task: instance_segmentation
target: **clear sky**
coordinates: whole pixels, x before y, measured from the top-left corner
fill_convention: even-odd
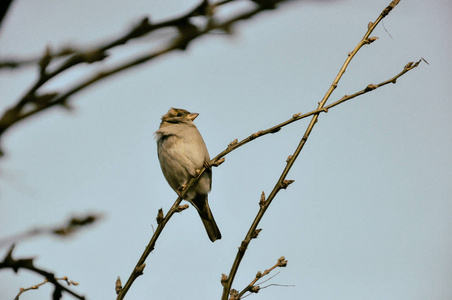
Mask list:
[[[294,113],[311,111],[324,95],[346,57],[390,0],[344,0],[336,1],[298,1],[239,24],[233,37],[214,33],[192,43],[187,51],[174,53],[107,80],[71,98],[75,110],[70,113],[56,107],[11,129],[1,140],[7,156],[0,160],[0,239],[40,225],[57,225],[72,216],[93,212],[103,214],[102,221],[66,240],[48,236],[17,243],[16,257],[34,256],[36,265],[80,283],[74,290],[90,299],[115,299],[114,283],[118,275],[125,282],[155,228],[157,209],[167,211],[176,198],[160,172],[153,135],[163,114],[172,106],[200,113],[195,121],[213,158],[231,142],[290,118]],[[258,239],[251,242],[232,287],[241,290],[253,279],[256,272],[271,267],[282,254],[288,259],[288,266],[266,284],[285,284],[293,287],[269,287],[248,299],[343,299],[452,300],[452,137],[451,133],[452,53],[452,4],[448,1],[403,0],[373,33],[380,39],[359,51],[330,100],[335,100],[396,75],[407,62],[423,58],[428,61],[390,85],[336,107],[321,116],[302,153],[288,176],[296,182],[277,196],[258,227],[263,229]],[[208,201],[224,238],[211,244],[193,207],[172,218],[148,259],[144,275],[136,280],[126,299],[219,299],[222,291],[220,276],[229,271],[239,246],[257,212],[261,191],[269,193],[306,128],[307,120],[292,124],[276,134],[263,137],[228,155],[224,164],[213,170],[213,188]],[[56,49],[69,44],[87,47],[121,34],[146,15],[157,21],[187,12],[198,1],[119,1],[15,0],[0,32],[0,57],[25,57],[43,54],[46,44]],[[49,91],[69,86],[96,70],[150,47],[157,40],[148,38],[113,53],[110,59],[96,65],[80,67],[45,87]],[[34,68],[0,72],[0,109],[15,102],[37,76]],[[18,273],[0,271],[0,299],[13,299],[20,287],[29,287],[43,279],[24,270]],[[20,299],[50,299],[51,285],[24,294]],[[4,256],[8,248],[1,248],[0,255]]]

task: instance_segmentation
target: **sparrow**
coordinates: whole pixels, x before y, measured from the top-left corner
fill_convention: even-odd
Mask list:
[[[209,165],[210,159],[209,154],[203,139],[197,128],[193,122],[199,114],[190,112],[183,109],[171,108],[166,114],[162,116],[159,129],[155,132],[157,144],[159,161],[164,176],[168,183],[175,192],[180,195],[180,191],[184,189],[187,184],[196,174],[196,170]],[[188,191],[183,199],[188,201],[195,207],[199,214],[209,237],[212,242],[221,238],[221,234],[210,209],[207,194],[211,191],[212,172],[209,166],[197,181]]]

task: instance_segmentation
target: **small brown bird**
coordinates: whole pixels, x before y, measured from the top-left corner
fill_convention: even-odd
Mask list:
[[[204,140],[192,121],[200,114],[196,113],[191,113],[183,109],[171,108],[167,114],[163,115],[160,127],[156,132],[156,137],[158,149],[158,155],[161,168],[165,178],[173,190],[179,194],[180,188],[186,185],[195,174],[196,170],[201,168],[207,163],[211,161]],[[203,174],[197,183],[191,187],[184,199],[188,201],[195,207],[199,214],[209,237],[212,242],[218,239],[221,239],[221,235],[208,204],[208,199],[207,194],[211,189],[212,172],[209,167]]]

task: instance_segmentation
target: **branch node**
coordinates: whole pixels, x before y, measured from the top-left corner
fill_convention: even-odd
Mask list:
[[[237,141],[239,140],[235,139],[233,141],[229,143],[228,148],[232,148],[234,146],[239,142]]]
[[[370,44],[372,43],[378,39],[378,37],[370,37],[363,41],[364,44]]]
[[[232,288],[230,292],[231,298],[230,296],[229,300],[238,300],[240,299],[239,292],[237,290],[233,289]]]
[[[368,25],[368,29],[369,29],[375,24],[373,22],[369,22]]]
[[[187,204],[183,205],[181,205],[176,208],[175,211],[176,212],[181,212],[189,207],[189,205]]]
[[[378,88],[378,86],[374,84],[369,84],[365,89],[364,91],[367,92]]]
[[[289,155],[286,160],[286,163],[289,163],[293,156],[291,155]]]
[[[158,211],[158,213],[156,219],[158,225],[160,225],[163,221],[164,217],[162,208],[161,207]]]
[[[294,180],[283,180],[280,185],[280,186],[282,189],[286,189],[288,186],[294,182]]]
[[[259,234],[262,230],[263,229],[256,229],[253,233],[252,237],[250,238],[254,239],[257,238]]]
[[[144,262],[143,264],[142,264],[139,266],[135,268],[134,273],[135,273],[137,277],[143,274],[143,271],[146,265]]]
[[[49,45],[47,45],[45,51],[44,56],[39,60],[38,64],[39,66],[40,76],[43,77],[46,75],[46,69],[47,67],[50,63],[52,59],[51,50]]]
[[[258,293],[260,289],[260,287],[258,286],[253,286],[248,290],[252,293]]]
[[[260,271],[258,271],[255,277],[256,279],[260,279],[262,276],[262,272]]]
[[[222,286],[225,286],[227,282],[228,278],[226,274],[222,273],[221,279],[220,281]]]
[[[286,267],[288,262],[285,258],[284,256],[281,256],[278,260],[277,266],[280,267]]]
[[[266,203],[266,199],[264,191],[263,190],[260,198],[259,204],[262,208]]]
[[[116,279],[115,290],[117,295],[121,292],[122,288],[122,285],[120,277],[118,275],[117,281]]]
[[[242,253],[245,252],[250,241],[250,239],[246,238],[248,239],[243,240],[240,247],[238,248],[240,253],[241,251]]]
[[[301,114],[301,112],[297,113],[292,116],[293,119],[297,119]]]
[[[281,127],[277,127],[273,129],[269,132],[273,134],[274,133],[276,133],[280,131],[281,129]]]
[[[222,164],[225,160],[225,157],[222,157],[222,158],[213,163],[212,166],[217,167]]]
[[[250,137],[250,140],[252,140],[262,135],[263,133],[263,131],[261,130],[257,132],[252,134]]]

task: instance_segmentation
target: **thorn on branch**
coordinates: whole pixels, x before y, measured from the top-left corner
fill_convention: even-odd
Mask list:
[[[69,112],[71,112],[75,110],[74,106],[73,106],[66,100],[64,100],[59,103],[59,104],[61,107],[65,109]]]
[[[82,217],[73,217],[63,226],[56,228],[52,230],[52,233],[59,236],[67,236],[72,234],[82,227],[86,226],[91,225],[97,221],[100,217],[100,215],[93,214],[89,214],[89,215]]]
[[[429,62],[425,61],[426,60],[422,58],[420,60],[415,63],[414,62],[410,62],[404,67],[405,71],[406,69],[407,71],[417,67],[421,61],[424,61],[428,64],[428,63]]]
[[[239,140],[235,139],[233,141],[229,143],[228,148],[232,148],[234,146],[239,142],[237,141]]]
[[[258,286],[253,286],[248,290],[252,293],[258,293],[260,289],[260,286],[256,285]]]
[[[377,37],[371,37],[367,38],[365,41],[364,39],[364,44],[370,44],[377,40],[379,38]]]
[[[262,230],[263,229],[257,229],[253,232],[252,239],[253,239],[257,238],[259,234]]]
[[[38,107],[42,107],[48,105],[51,101],[53,99],[57,96],[58,96],[58,93],[46,93],[38,96],[34,95],[32,95],[29,97],[27,97],[27,101],[34,104]]]
[[[130,36],[130,39],[137,38],[146,34],[149,33],[152,27],[152,25],[148,17],[144,17],[136,27],[134,27],[128,35],[129,38]]]
[[[118,277],[115,284],[115,290],[117,295],[121,292],[122,288],[122,285],[120,277],[118,275]]]
[[[43,77],[46,75],[46,69],[50,63],[52,59],[51,50],[49,45],[47,45],[44,55],[39,61],[38,64],[39,66],[40,76]]]
[[[294,180],[283,180],[280,185],[280,186],[282,189],[286,189],[288,186],[294,182]]]
[[[369,22],[368,25],[368,29],[369,29],[375,24],[373,22]]]
[[[207,0],[205,0],[201,2],[200,5],[193,10],[191,16],[205,16],[209,15],[209,14],[211,10],[210,6]]]
[[[186,50],[189,44],[195,37],[199,35],[199,29],[188,20],[186,19],[185,19],[178,24],[177,23],[177,27],[179,31],[180,35],[178,39],[176,41],[176,45],[178,49],[182,50]]]
[[[230,292],[231,298],[230,296],[229,300],[238,300],[240,299],[239,292],[237,290],[233,289],[232,288]]]
[[[144,262],[143,264],[142,264],[139,266],[135,268],[134,273],[135,273],[137,277],[143,274],[144,269],[146,265]]]
[[[189,207],[189,205],[187,204],[183,205],[181,205],[177,207],[175,211],[177,212],[181,212]]]
[[[163,211],[161,207],[158,211],[158,213],[156,219],[158,225],[160,225],[162,222],[164,218]]]
[[[260,271],[258,271],[255,277],[256,279],[260,279],[262,276],[262,272]]]
[[[281,127],[277,127],[273,129],[269,132],[273,134],[274,133],[276,133],[280,131],[281,129]]]
[[[109,56],[104,52],[105,51],[98,49],[100,50],[88,51],[82,54],[82,60],[87,63],[89,64],[100,61],[101,61]]]
[[[394,0],[383,10],[382,15],[384,17],[389,14],[389,12],[401,1],[399,0]]]
[[[242,241],[241,246],[238,248],[240,253],[241,251],[242,253],[245,252],[250,241],[249,239],[246,239]]]
[[[374,84],[369,84],[365,89],[364,91],[367,92],[375,89],[379,87],[378,86]]]
[[[222,286],[225,286],[227,282],[228,279],[227,275],[223,273],[221,277],[221,280],[220,281]]]
[[[225,157],[222,157],[222,158],[213,163],[212,166],[217,167],[222,164],[225,160]]]
[[[288,262],[285,258],[284,256],[283,256],[279,258],[278,261],[277,266],[280,267],[286,267]]]
[[[294,119],[298,118],[301,114],[301,112],[295,114],[291,117]]]
[[[250,140],[252,140],[262,135],[263,133],[263,131],[261,130],[257,132],[252,134],[250,137]]]
[[[260,198],[259,204],[261,207],[265,205],[266,203],[266,199],[264,191],[263,190]]]

